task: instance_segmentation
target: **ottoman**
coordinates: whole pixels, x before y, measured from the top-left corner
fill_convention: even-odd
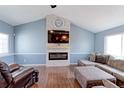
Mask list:
[[[74,72],[75,78],[83,88],[89,88],[94,86],[103,85],[102,80],[109,80],[113,82],[114,83],[116,83],[116,78],[110,74],[94,66],[84,66],[86,67],[82,66],[84,67],[76,67]]]

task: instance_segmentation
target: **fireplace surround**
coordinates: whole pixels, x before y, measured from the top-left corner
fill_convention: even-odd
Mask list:
[[[46,61],[47,66],[68,66],[70,63],[70,40],[69,36],[70,30],[70,21],[62,17],[61,17],[54,15],[50,15],[46,16],[46,23],[47,39],[47,54],[46,58],[47,62]],[[58,19],[62,21],[63,24],[61,26],[57,26],[56,24],[56,20],[58,20]]]

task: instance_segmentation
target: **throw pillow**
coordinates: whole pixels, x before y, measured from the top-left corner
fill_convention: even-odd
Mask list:
[[[91,55],[90,53],[89,61],[95,62],[96,58],[96,53],[92,53]]]
[[[96,55],[96,59],[95,62],[104,64],[108,64],[107,63],[109,59],[109,55]]]

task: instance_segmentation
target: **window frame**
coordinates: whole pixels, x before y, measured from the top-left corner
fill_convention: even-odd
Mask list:
[[[112,34],[112,35],[108,35],[104,37],[104,54],[109,54],[107,53],[107,37],[109,37],[109,36],[121,35],[121,56],[120,56],[121,58],[118,59],[122,59],[124,57],[124,55],[123,55],[124,53],[123,52],[124,51],[124,47],[123,46],[124,46],[124,44],[123,45],[124,41],[123,40],[124,40],[124,33],[119,33],[119,34]],[[118,57],[119,57],[119,56]]]
[[[1,33],[0,31],[0,34],[8,36],[7,37],[7,44],[8,42],[7,47],[7,52],[0,52],[0,55],[5,54],[9,54],[9,41],[10,43],[9,38],[9,34],[5,33]]]

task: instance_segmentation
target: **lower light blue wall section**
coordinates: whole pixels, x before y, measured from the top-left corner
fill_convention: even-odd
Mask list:
[[[46,62],[46,54],[18,54],[16,55],[15,56],[15,62],[19,64],[45,64]]]
[[[70,63],[78,63],[76,62],[80,59],[84,60],[82,59],[88,59],[88,55],[90,54],[70,54]]]
[[[46,64],[46,54],[19,54],[15,56],[15,61],[19,64]],[[76,60],[83,59],[88,59],[88,55],[90,54],[70,54],[70,63],[75,63],[78,61]]]
[[[0,60],[8,64],[10,64],[14,63],[14,55],[9,56],[1,57]]]
[[[95,51],[97,52],[104,53],[104,38],[107,36],[117,34],[124,33],[124,25],[117,27],[107,30],[106,30],[102,32],[96,33],[95,36]]]
[[[15,56],[15,61],[19,64],[46,64],[46,54],[19,54]],[[88,55],[90,54],[70,54],[70,63],[75,63],[78,61],[76,60],[83,59],[88,59]]]

